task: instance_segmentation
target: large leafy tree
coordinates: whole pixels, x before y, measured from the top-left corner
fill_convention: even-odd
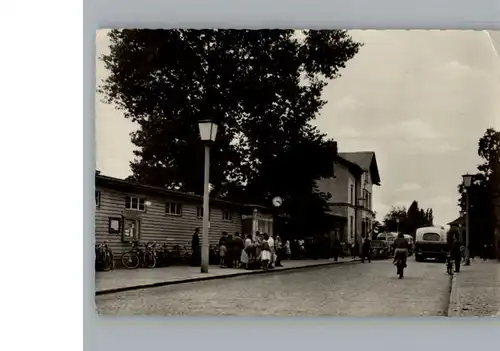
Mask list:
[[[408,208],[404,207],[393,207],[389,213],[384,217],[384,224],[388,231],[396,231],[399,227],[399,231],[406,234],[410,234],[414,236],[418,228],[433,225],[433,212],[431,208],[425,210],[420,208],[419,207],[418,201],[414,200]],[[399,225],[397,221],[397,220],[399,220]]]
[[[138,148],[135,159],[131,164],[132,178],[138,181],[202,194],[203,176],[203,148],[198,136],[197,121],[210,118],[220,126],[217,139],[212,148],[211,179],[215,194],[235,200],[269,204],[270,197],[281,194],[286,200],[286,211],[299,219],[324,217],[328,195],[320,193],[315,186],[315,179],[331,176],[336,145],[310,124],[325,103],[320,94],[329,81],[338,77],[346,62],[355,56],[361,45],[353,41],[346,31],[336,30],[314,31],[268,30],[114,30],[109,33],[111,53],[101,56],[109,73],[100,87],[106,101],[114,104],[123,111],[125,117],[137,123],[140,127],[132,136],[132,141]]]
[[[500,133],[492,128],[488,128],[478,142],[478,154],[484,162],[477,167],[478,174],[476,174],[472,185],[468,190],[469,194],[470,214],[470,243],[472,249],[477,249],[484,244],[496,241],[497,245],[497,254],[500,254],[499,241],[498,235],[495,237],[495,232],[500,233],[499,229],[500,225]],[[466,195],[463,183],[459,183],[458,189],[460,197],[458,205],[462,211],[466,212]]]
[[[400,232],[406,232],[407,220],[406,222],[407,214],[407,210],[405,206],[395,206],[386,214],[383,221],[385,229],[388,231],[393,232],[397,231],[399,229]]]

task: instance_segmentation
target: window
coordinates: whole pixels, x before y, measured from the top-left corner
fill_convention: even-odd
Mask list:
[[[232,213],[229,211],[223,211],[222,214],[222,219],[226,221],[232,221]]]
[[[440,235],[436,233],[425,233],[422,237],[423,241],[440,241]]]
[[[95,191],[95,203],[96,207],[100,207],[101,203],[101,192],[99,191]]]
[[[204,207],[197,207],[197,218],[203,218],[204,213],[203,208]],[[211,208],[209,211],[209,217],[211,214]]]
[[[363,197],[365,202],[364,207],[368,209],[371,209],[371,194],[367,191],[369,190],[364,189],[363,192]]]
[[[125,208],[131,210],[141,211],[145,211],[145,199],[143,198],[127,196],[125,200]]]
[[[354,220],[353,216],[350,216],[350,237],[353,238],[354,238]]]
[[[354,186],[352,183],[350,186],[350,200],[352,205],[355,205],[354,196]]]
[[[181,216],[182,214],[182,204],[178,203],[171,202],[167,202],[165,208],[165,213],[169,215],[177,216]]]

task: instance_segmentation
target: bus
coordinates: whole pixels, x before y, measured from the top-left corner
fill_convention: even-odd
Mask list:
[[[447,232],[444,227],[423,227],[417,229],[415,239],[415,259],[417,262],[421,262],[428,258],[436,259],[442,261],[446,260],[446,258],[448,251]]]

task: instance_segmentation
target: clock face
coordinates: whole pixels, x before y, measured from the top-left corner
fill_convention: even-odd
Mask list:
[[[279,196],[272,198],[272,202],[275,207],[280,207],[283,201]]]

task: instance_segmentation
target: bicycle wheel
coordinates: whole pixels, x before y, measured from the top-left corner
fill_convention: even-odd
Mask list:
[[[124,267],[129,269],[133,269],[138,268],[140,262],[139,259],[138,255],[134,252],[126,252],[121,256],[121,260]]]
[[[156,264],[156,258],[152,252],[147,251],[147,252],[144,253],[144,257],[143,258],[145,267],[148,268],[155,268]]]

